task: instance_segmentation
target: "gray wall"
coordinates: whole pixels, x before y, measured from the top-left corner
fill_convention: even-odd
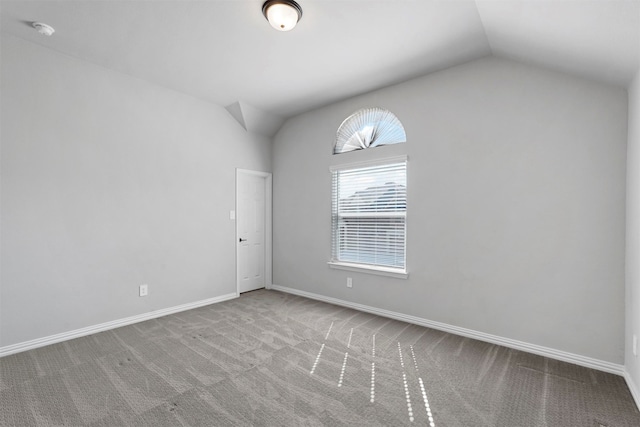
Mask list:
[[[627,159],[627,204],[626,275],[626,348],[625,366],[635,385],[636,393],[640,393],[640,356],[634,356],[632,352],[632,338],[634,333],[640,340],[640,70],[629,90],[629,129]],[[635,397],[640,399],[640,394]]]
[[[624,362],[625,157],[627,134],[627,91],[500,59],[486,58],[335,104],[289,119],[274,139],[273,160],[274,184],[274,284],[419,317],[619,364]],[[408,280],[396,279],[329,269],[330,245],[330,164],[401,154],[409,155],[408,202]],[[331,154],[337,127],[351,112],[366,106],[386,107],[396,114],[406,127],[408,143],[335,156]],[[353,277],[353,289],[345,288],[347,277]]]
[[[235,167],[270,171],[270,139],[247,134],[224,109],[172,91],[68,57],[9,36],[2,35],[2,153],[2,231],[0,347],[235,292],[235,223],[228,218],[235,203]],[[138,285],[148,282],[150,295],[144,299],[137,296]]]

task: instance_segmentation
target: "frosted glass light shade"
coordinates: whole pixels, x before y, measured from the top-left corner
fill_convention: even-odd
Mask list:
[[[280,31],[289,31],[295,27],[302,15],[302,10],[296,2],[289,0],[269,0],[263,4],[263,13],[273,28]]]

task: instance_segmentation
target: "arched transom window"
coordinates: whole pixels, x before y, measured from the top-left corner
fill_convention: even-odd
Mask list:
[[[391,112],[385,109],[377,107],[359,109],[344,120],[338,129],[334,149],[334,155],[351,151],[386,145],[406,142],[406,134],[403,126],[399,119]]]

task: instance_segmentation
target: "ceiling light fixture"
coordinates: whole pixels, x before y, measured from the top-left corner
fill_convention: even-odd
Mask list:
[[[46,24],[38,22],[35,22],[31,25],[41,34],[46,36],[50,36],[56,31],[52,27]]]
[[[294,28],[302,16],[302,10],[299,4],[292,0],[267,0],[262,7],[262,12],[273,28],[280,31],[289,31]]]

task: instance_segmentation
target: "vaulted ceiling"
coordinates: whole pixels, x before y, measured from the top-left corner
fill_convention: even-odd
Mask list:
[[[277,32],[270,27],[261,12],[262,0],[177,0],[169,1],[131,0],[19,1],[3,0],[0,4],[2,36],[17,37],[65,54],[227,107],[233,113],[243,109],[261,113],[276,120],[345,98],[492,54],[569,73],[625,88],[638,70],[640,58],[640,0],[342,0],[298,0],[304,13],[297,27],[289,32]],[[52,37],[41,36],[30,26],[33,21],[45,22],[57,29]]]

